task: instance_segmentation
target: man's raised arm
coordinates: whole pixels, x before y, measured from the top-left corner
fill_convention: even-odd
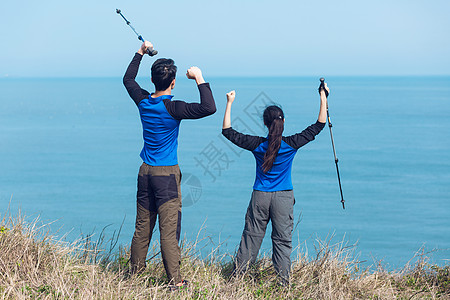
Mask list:
[[[214,114],[216,111],[216,107],[213,95],[208,82],[206,83],[202,75],[201,70],[197,67],[192,67],[187,70],[186,76],[190,79],[194,79],[196,82],[199,90],[200,96],[200,103],[187,103],[183,101],[170,101],[167,106],[168,111],[174,118],[179,119],[197,119],[205,117]]]
[[[137,75],[140,63],[147,47],[154,47],[151,43],[146,41],[135,54],[127,69],[125,74],[123,78],[123,83],[128,93],[137,106],[141,100],[147,98],[149,94],[149,92],[141,88],[135,80]]]

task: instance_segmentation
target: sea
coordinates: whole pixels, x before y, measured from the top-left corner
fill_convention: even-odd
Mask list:
[[[450,258],[450,76],[422,77],[350,77],[330,76],[325,79],[331,90],[328,100],[333,139],[337,157],[345,208],[343,210],[329,126],[325,127],[315,140],[299,149],[293,164],[292,177],[296,202],[294,207],[293,260],[299,255],[314,257],[321,245],[348,247],[354,258],[367,266],[380,266],[389,270],[399,269],[425,254],[433,264],[447,265]],[[143,144],[142,129],[137,108],[126,92],[120,77],[111,78],[0,78],[0,218],[22,215],[29,224],[37,219],[57,239],[70,242],[89,237],[93,240],[117,241],[117,245],[128,247],[134,232],[137,174],[142,161],[139,156]],[[273,102],[282,106],[286,118],[284,135],[296,134],[316,121],[319,109],[318,77],[262,77],[222,78],[205,76],[210,83],[218,109],[214,115],[198,120],[182,120],[180,129],[178,155],[180,168],[183,174],[182,189],[183,198],[182,231],[183,245],[195,244],[196,254],[205,259],[220,256],[230,260],[238,247],[255,176],[255,162],[252,154],[235,146],[220,135],[227,91],[236,90],[236,98],[232,111],[232,126],[247,134],[266,136],[267,132],[262,123],[262,110]],[[174,99],[198,103],[199,95],[195,82],[180,75],[173,91]],[[272,247],[270,223],[259,254],[270,256]],[[137,80],[144,89],[152,90],[150,78],[142,77]],[[159,236],[157,227],[151,245],[158,248]]]

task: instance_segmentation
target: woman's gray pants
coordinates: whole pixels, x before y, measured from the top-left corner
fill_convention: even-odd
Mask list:
[[[251,200],[245,218],[245,225],[235,263],[235,271],[240,273],[244,271],[255,262],[265,233],[268,222],[272,220],[272,259],[275,270],[283,281],[288,281],[289,277],[291,261],[290,258],[292,247],[293,215],[294,195],[292,190],[287,191],[267,192],[253,190]]]

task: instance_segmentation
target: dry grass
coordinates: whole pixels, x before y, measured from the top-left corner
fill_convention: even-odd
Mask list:
[[[165,282],[165,272],[156,248],[152,249],[147,269],[142,275],[130,277],[126,274],[128,253],[126,249],[115,250],[114,238],[107,242],[103,240],[92,242],[88,236],[75,244],[68,244],[55,240],[48,232],[48,226],[38,226],[38,221],[27,222],[21,215],[13,217],[6,215],[0,221],[0,298],[5,299],[143,299],[340,299],[450,299],[450,266],[440,267],[428,264],[425,255],[421,253],[416,263],[396,272],[388,272],[381,269],[375,270],[361,269],[361,264],[353,257],[355,248],[344,243],[330,244],[330,238],[325,243],[318,241],[314,257],[299,254],[292,266],[291,285],[287,287],[279,286],[269,259],[265,257],[261,258],[253,268],[240,277],[229,277],[232,267],[229,257],[216,255],[214,251],[206,260],[197,257],[194,245],[183,244],[182,265],[182,275],[191,282],[188,288],[174,292],[169,291]]]

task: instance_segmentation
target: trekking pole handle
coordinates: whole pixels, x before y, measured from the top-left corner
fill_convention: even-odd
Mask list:
[[[322,76],[320,79],[321,84],[320,82],[320,85],[318,89],[320,95],[321,90],[323,89],[325,93],[326,97],[328,97],[329,93],[327,90],[326,88],[325,90],[325,80]]]
[[[157,55],[158,53],[158,51],[156,50],[147,48],[146,51],[147,54],[152,57],[153,56]]]

